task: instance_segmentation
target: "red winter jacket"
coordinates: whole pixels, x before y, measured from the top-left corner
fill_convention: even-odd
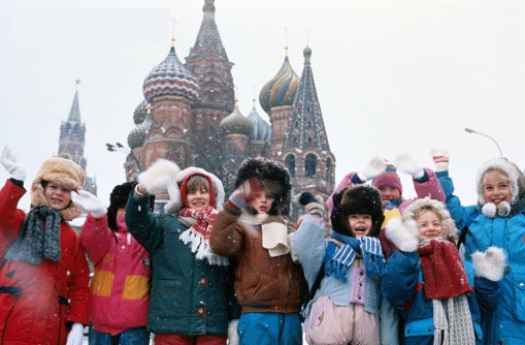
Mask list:
[[[135,239],[126,228],[113,232],[108,228],[107,215],[95,220],[90,213],[82,228],[80,237],[82,246],[95,267],[95,272],[91,284],[91,320],[95,329],[101,332],[117,335],[130,328],[145,327],[147,322],[150,293],[151,267],[149,254]]]
[[[26,214],[16,207],[20,199],[25,194],[25,190],[8,180],[0,192],[0,258],[2,262],[0,269],[0,345],[62,345],[66,343],[67,333],[66,325],[76,322],[88,324],[89,292],[88,288],[89,270],[84,254],[80,246],[78,234],[66,222],[62,221],[60,227],[61,261],[55,262],[45,259],[37,266],[24,261],[13,261],[4,259],[7,250],[16,239]]]

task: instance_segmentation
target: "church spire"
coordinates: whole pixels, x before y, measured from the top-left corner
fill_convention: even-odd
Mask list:
[[[68,122],[79,123],[81,122],[80,111],[78,96],[78,91],[81,79],[78,79],[75,81],[76,85],[76,90],[72,105],[68,116]]]

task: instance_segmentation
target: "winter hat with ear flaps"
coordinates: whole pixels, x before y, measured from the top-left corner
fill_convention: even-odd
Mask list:
[[[478,205],[484,214],[490,217],[494,217],[496,212],[501,216],[505,216],[518,211],[525,207],[525,177],[523,173],[516,165],[505,158],[498,158],[500,157],[491,159],[483,164],[479,170],[476,181],[478,196]],[[497,211],[494,203],[487,203],[484,197],[483,188],[483,178],[486,172],[493,170],[500,171],[506,174],[508,178],[512,197],[510,204],[506,204],[508,209],[505,211],[500,209],[505,206],[503,202],[499,205]]]
[[[72,191],[78,191],[82,189],[85,181],[85,174],[82,168],[72,160],[56,157],[47,160],[43,163],[32,184],[31,191],[31,203],[33,207],[42,206],[49,206],[44,194],[44,190],[42,182],[50,182],[55,183],[64,188],[66,188]],[[71,220],[77,217],[81,214],[81,210],[72,203],[63,210],[59,212],[65,220]]]
[[[379,234],[384,217],[382,207],[382,201],[378,188],[369,185],[361,184],[347,187],[334,196],[334,208],[331,214],[331,219],[333,230],[346,235],[353,234],[348,224],[348,216],[354,214],[364,214],[372,216],[372,228],[367,236],[376,236]]]
[[[168,193],[170,197],[170,201],[166,205],[164,210],[168,213],[172,213],[177,211],[187,204],[187,192],[186,190],[187,184],[190,178],[195,175],[199,175],[204,176],[208,180],[210,187],[210,204],[219,211],[223,209],[225,194],[223,184],[217,176],[201,168],[195,167],[189,167],[178,172],[175,178],[178,188],[172,189],[168,189]]]
[[[242,183],[254,177],[260,182],[262,190],[270,193],[275,199],[270,210],[268,212],[269,215],[280,215],[287,216],[289,213],[291,198],[291,191],[290,176],[285,166],[275,161],[261,157],[257,157],[246,160],[242,163],[237,175],[235,183],[235,189],[239,187]]]

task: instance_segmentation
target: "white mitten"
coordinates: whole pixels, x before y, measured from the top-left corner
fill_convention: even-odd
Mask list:
[[[401,154],[395,158],[395,164],[398,169],[410,175],[415,179],[422,178],[424,175],[424,171],[423,167],[408,154]]]
[[[438,149],[436,148],[431,150],[431,153],[433,161],[435,162],[436,172],[440,172],[448,170],[449,160],[449,158],[447,150],[443,149]]]
[[[358,176],[361,181],[366,181],[371,180],[384,173],[388,162],[383,159],[378,157],[374,157],[363,170],[357,173]]]
[[[70,332],[68,333],[66,345],[82,345],[83,341],[83,331],[84,327],[81,323],[75,322],[72,326]]]
[[[506,254],[504,250],[498,247],[491,246],[484,253],[477,251],[472,254],[472,261],[476,276],[485,278],[489,280],[497,282],[502,279],[504,272],[505,265],[506,259]]]
[[[6,146],[3,150],[0,158],[0,162],[13,179],[20,181],[24,181],[26,177],[26,173],[25,169],[21,166],[15,156],[11,152],[11,150]]]
[[[106,214],[107,210],[106,206],[102,202],[99,198],[89,192],[84,190],[80,190],[79,192],[72,192],[71,195],[72,202],[79,208],[87,212],[91,212],[92,216],[97,219],[101,217]]]
[[[138,175],[138,182],[146,189],[149,194],[154,194],[160,192],[165,192],[170,185],[176,184],[176,176],[180,169],[177,164],[168,160],[164,159],[158,159],[145,171]]]
[[[400,251],[409,252],[415,251],[417,248],[419,243],[417,225],[415,221],[411,220],[404,222],[398,218],[393,218],[387,223],[385,231],[386,231],[385,235]]]
[[[228,329],[228,344],[231,345],[238,345],[239,343],[239,337],[237,329],[239,319],[234,319],[229,322]]]

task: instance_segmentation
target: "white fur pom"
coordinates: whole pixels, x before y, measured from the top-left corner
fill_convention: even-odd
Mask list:
[[[238,345],[239,343],[239,338],[237,328],[239,319],[234,319],[229,322],[228,329],[228,344],[231,345]]]
[[[502,217],[506,217],[510,214],[511,208],[511,207],[510,203],[506,201],[502,201],[497,207],[497,212],[498,216]]]
[[[493,203],[485,203],[487,204],[483,205],[482,210],[481,210],[484,215],[489,218],[493,218],[496,216],[497,210],[496,205]]]
[[[477,251],[472,254],[472,261],[476,276],[485,278],[492,281],[497,281],[501,280],[503,276],[506,259],[506,254],[504,250],[498,247],[491,246],[483,253]]]
[[[418,246],[418,235],[417,226],[414,220],[410,220],[404,223],[398,218],[393,218],[387,223],[385,231],[386,236],[399,250],[407,252],[415,251]]]
[[[154,194],[160,192],[166,191],[169,186],[176,184],[175,176],[180,170],[177,164],[168,160],[164,159],[158,159],[145,171],[138,175],[138,179],[139,183],[143,185],[146,189],[149,194]]]

